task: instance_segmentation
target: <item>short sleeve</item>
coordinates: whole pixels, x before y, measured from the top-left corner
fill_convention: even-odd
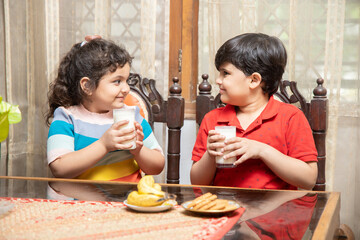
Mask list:
[[[164,156],[163,151],[157,140],[151,127],[147,120],[141,116],[140,111],[140,110],[137,106],[136,109],[136,117],[135,115],[136,121],[140,123],[142,127],[144,136],[143,142],[144,146],[150,149],[156,149],[160,151]]]
[[[195,161],[199,161],[202,157],[205,152],[206,152],[207,148],[207,139],[209,130],[208,125],[206,120],[209,115],[207,113],[203,119],[203,120],[199,128],[196,140],[192,153],[192,160]]]
[[[292,116],[289,120],[288,124],[288,128],[286,134],[286,138],[288,150],[288,154],[289,156],[306,162],[317,161],[317,152],[314,140],[310,126],[304,114],[300,110]]]
[[[54,114],[54,118],[50,126],[48,135],[47,144],[47,160],[49,165],[53,161],[60,156],[70,152],[74,152],[74,127],[71,120],[68,115],[64,110],[64,109],[60,107],[55,110]]]

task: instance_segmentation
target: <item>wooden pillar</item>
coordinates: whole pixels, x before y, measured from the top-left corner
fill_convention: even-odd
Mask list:
[[[167,119],[166,119],[168,130],[168,156],[167,183],[179,184],[179,179],[180,149],[180,143],[181,129],[184,123],[184,99],[181,95],[182,89],[180,85],[178,84],[179,80],[176,76],[173,79],[173,84],[170,88],[169,96],[167,102],[166,113]]]
[[[321,85],[325,82],[320,77],[317,81],[318,86],[313,90],[314,96],[311,101],[310,108],[310,124],[313,131],[313,135],[318,153],[318,176],[314,190],[318,190],[323,191],[325,190],[326,182],[325,174],[326,152],[326,136],[328,116],[328,100],[326,95],[328,91]]]
[[[210,77],[206,74],[202,74],[202,81],[199,85],[198,90],[199,90],[199,94],[196,99],[196,122],[199,126],[201,124],[202,120],[206,113],[207,113],[215,108],[214,102],[214,98],[211,94],[212,87],[210,83],[208,81],[208,77]]]

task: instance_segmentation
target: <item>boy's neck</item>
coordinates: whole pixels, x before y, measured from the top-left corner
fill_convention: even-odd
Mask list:
[[[265,97],[261,97],[257,99],[252,100],[250,103],[244,106],[237,106],[236,114],[240,124],[243,129],[246,130],[251,124],[251,123],[257,119],[265,108],[269,100],[269,99],[266,95]]]
[[[237,106],[238,111],[236,111],[240,114],[250,114],[256,113],[260,111],[261,112],[266,106],[269,100],[269,98],[267,94],[265,95],[258,96],[255,98],[251,99],[249,103],[244,106]]]

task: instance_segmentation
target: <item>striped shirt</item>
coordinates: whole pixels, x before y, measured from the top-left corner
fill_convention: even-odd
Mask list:
[[[55,110],[53,120],[50,126],[47,143],[47,159],[49,164],[61,156],[70,152],[77,151],[86,147],[98,140],[113,124],[113,116],[112,111],[102,114],[90,112],[81,105],[77,105],[68,108],[60,107]],[[135,159],[129,150],[116,150],[108,153],[92,167],[81,174],[76,178],[97,180],[139,181],[140,177],[140,169]],[[144,146],[150,149],[155,149],[162,150],[155,137],[151,127],[147,121],[140,115],[138,106],[136,109],[135,120],[140,123],[143,129],[144,137],[143,142]]]

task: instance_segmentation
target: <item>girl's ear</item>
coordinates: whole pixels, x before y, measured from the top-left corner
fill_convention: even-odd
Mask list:
[[[250,79],[251,77],[250,87],[254,89],[259,86],[260,86],[260,85],[262,81],[262,77],[259,73],[255,72],[256,73],[251,74]]]
[[[90,79],[86,77],[82,77],[84,78],[81,78],[80,83],[80,85],[84,93],[88,95],[92,95],[92,92],[90,88]]]

